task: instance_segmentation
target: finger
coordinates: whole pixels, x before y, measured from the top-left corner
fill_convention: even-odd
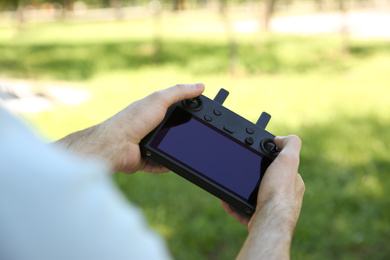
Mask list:
[[[173,104],[182,100],[192,98],[199,96],[203,93],[205,87],[203,83],[197,83],[193,84],[178,84],[172,87],[162,90],[156,92],[152,94],[152,96],[157,102],[161,102],[161,105],[167,108]]]
[[[226,203],[225,201],[221,200],[221,204],[225,211],[237,221],[241,224],[245,226],[246,227],[248,227],[249,219],[250,218],[245,217],[242,215],[238,213],[231,208],[230,204]]]
[[[124,110],[118,114],[119,118],[115,116],[120,125],[126,124],[128,127],[128,132],[133,133],[129,137],[131,142],[135,143],[139,143],[141,139],[153,130],[163,119],[168,108],[172,105],[184,99],[193,98],[199,96],[204,90],[204,84],[200,83],[194,84],[180,84],[163,90],[157,91],[143,99],[133,103]]]
[[[283,137],[279,136],[275,137],[275,143],[280,150],[282,150],[286,148],[293,150],[295,150],[299,152],[301,148],[301,141],[299,137],[295,135],[290,135],[288,136]]]
[[[143,172],[154,173],[165,173],[171,171],[167,168],[162,166],[157,166],[152,164],[148,162],[144,165],[146,166],[142,169]]]
[[[291,136],[283,137],[276,137],[275,139],[275,143],[281,151],[275,160],[277,163],[281,163],[285,166],[287,166],[291,168],[292,169],[296,168],[297,169],[299,165],[299,157],[301,146],[301,142],[300,138],[295,135],[289,135]]]

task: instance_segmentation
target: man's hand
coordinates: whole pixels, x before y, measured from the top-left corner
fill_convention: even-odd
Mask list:
[[[56,142],[64,146],[78,154],[92,157],[96,157],[107,161],[111,166],[112,172],[121,171],[127,173],[133,173],[137,171],[143,171],[155,173],[168,171],[167,168],[154,166],[141,157],[139,145],[140,141],[158,125],[163,119],[169,106],[182,100],[196,97],[202,94],[205,86],[201,83],[195,84],[180,84],[170,88],[156,92],[141,100],[135,102],[114,116],[99,124],[78,132],[71,134]]]
[[[279,214],[286,215],[293,231],[300,214],[305,187],[303,180],[298,172],[299,162],[299,155],[301,147],[301,140],[296,136],[292,135],[287,137],[276,137],[275,142],[281,152],[267,170],[260,185],[258,196],[258,201],[256,209],[257,213],[261,212],[263,208],[271,204],[275,205]],[[248,224],[249,232],[258,218],[256,212],[254,217],[252,217]]]
[[[244,245],[239,254],[238,259],[289,259],[290,253],[290,246],[293,234],[300,214],[305,187],[302,178],[298,172],[299,160],[299,154],[301,147],[301,141],[297,136],[291,136],[285,137],[276,137],[275,142],[281,152],[268,168],[263,178],[259,189],[257,206],[256,211],[250,220],[233,211],[227,203],[221,202],[226,211],[242,224],[248,227],[249,233],[248,237]]]

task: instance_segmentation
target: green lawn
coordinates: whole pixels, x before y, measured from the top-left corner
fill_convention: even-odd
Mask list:
[[[269,112],[273,117],[267,129],[277,135],[298,134],[303,141],[300,172],[306,184],[304,203],[292,247],[292,259],[388,259],[390,252],[388,245],[390,238],[390,133],[388,129],[390,125],[390,45],[384,41],[351,41],[350,53],[341,53],[340,40],[337,36],[284,36],[236,34],[239,47],[239,60],[235,77],[228,74],[228,50],[223,29],[203,31],[198,28],[210,24],[215,27],[219,20],[208,15],[206,19],[196,19],[192,16],[167,16],[162,20],[161,49],[158,53],[153,44],[152,21],[141,20],[125,22],[29,24],[19,34],[6,27],[0,28],[0,76],[33,79],[70,81],[69,86],[89,90],[92,96],[87,102],[75,107],[62,105],[53,110],[26,117],[47,139],[52,140],[105,119],[130,103],[160,89],[180,83],[202,82],[206,84],[205,96],[213,97],[222,86],[231,92],[224,105],[254,122],[263,110]],[[138,173],[131,176],[118,174],[114,178],[128,199],[142,208],[152,226],[166,238],[175,259],[233,259],[238,252],[247,234],[246,229],[226,215],[217,199],[172,173],[158,175]]]

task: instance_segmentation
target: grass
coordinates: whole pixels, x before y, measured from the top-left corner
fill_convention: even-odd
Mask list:
[[[390,254],[387,244],[390,238],[390,190],[390,153],[388,146],[390,140],[389,123],[390,75],[388,42],[352,40],[349,54],[342,54],[339,39],[334,36],[262,36],[260,44],[255,35],[237,34],[239,45],[239,61],[235,77],[228,75],[228,50],[223,30],[217,29],[213,32],[185,29],[211,25],[217,28],[218,19],[210,17],[200,21],[192,17],[164,17],[161,50],[156,60],[156,50],[153,44],[152,21],[146,20],[112,23],[72,23],[29,24],[18,34],[13,33],[11,28],[0,28],[0,75],[4,77],[19,77],[37,80],[64,80],[76,82],[77,87],[90,91],[91,97],[89,101],[78,106],[58,106],[53,110],[27,116],[28,120],[49,140],[102,121],[130,103],[156,90],[180,83],[201,81],[207,85],[205,95],[213,97],[222,86],[232,93],[224,105],[254,122],[263,110],[269,112],[273,117],[267,130],[278,135],[298,134],[303,141],[300,170],[306,185],[306,192],[301,216],[292,245],[292,259],[387,259]],[[167,239],[171,252],[176,259],[232,259],[238,252],[247,234],[245,229],[225,214],[217,199],[172,173],[156,175],[144,173],[131,175],[115,174],[115,181],[128,199],[142,208],[151,225]]]

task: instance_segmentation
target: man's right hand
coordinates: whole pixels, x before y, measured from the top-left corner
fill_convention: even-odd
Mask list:
[[[258,195],[258,200],[255,214],[248,223],[248,230],[251,231],[252,227],[256,222],[259,217],[256,215],[261,212],[263,208],[273,205],[275,213],[286,218],[291,225],[292,230],[294,230],[300,214],[305,187],[303,180],[298,172],[299,162],[299,157],[301,146],[301,141],[296,135],[291,135],[286,137],[276,137],[275,142],[281,152],[268,168],[261,182]]]
[[[257,206],[256,211],[250,220],[233,211],[227,203],[221,202],[227,212],[242,224],[248,226],[249,234],[237,259],[289,259],[290,255],[290,247],[293,234],[300,214],[305,186],[303,180],[298,172],[299,162],[299,155],[301,147],[301,140],[296,136],[293,135],[285,137],[275,137],[275,143],[281,151],[277,157],[268,168],[263,178],[259,189]]]

